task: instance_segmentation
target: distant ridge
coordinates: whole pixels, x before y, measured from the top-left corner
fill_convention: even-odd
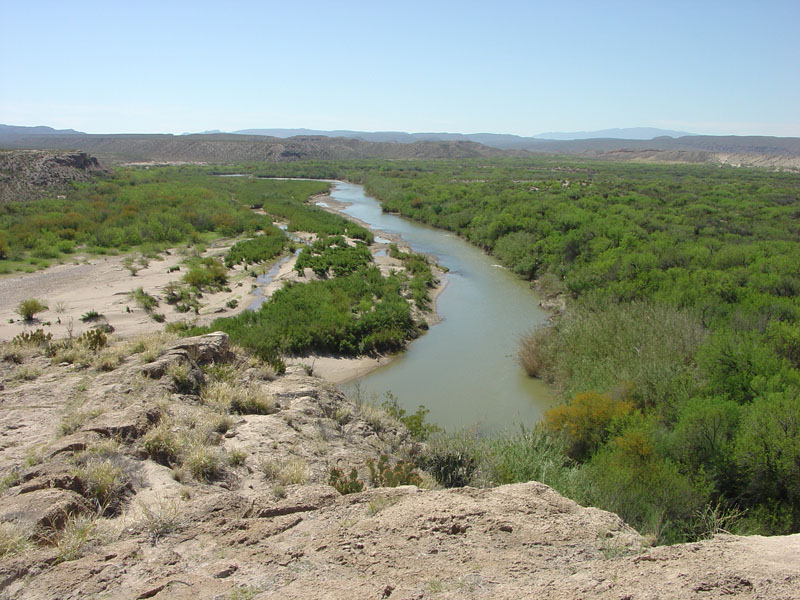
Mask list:
[[[8,137],[24,137],[36,135],[67,135],[82,134],[82,132],[70,129],[57,130],[47,126],[17,126],[0,124],[0,139]]]
[[[666,136],[676,138],[681,137],[698,135],[692,133],[647,127],[638,127],[634,128],[617,128],[593,131],[567,132],[551,132],[538,134],[532,137],[536,139],[558,140],[603,139],[619,139],[642,140],[651,140],[658,137]]]
[[[229,132],[238,135],[257,135],[284,138],[308,135],[332,137],[342,137],[377,142],[412,143],[418,141],[472,141],[499,148],[526,148],[536,143],[535,140],[554,140],[609,139],[649,140],[659,137],[680,137],[697,135],[691,133],[647,127],[621,128],[584,132],[562,132],[544,133],[528,137],[509,134],[481,133],[463,134],[459,133],[429,132],[413,133],[390,131],[369,132],[350,130],[315,130],[303,128],[289,129],[248,129]]]

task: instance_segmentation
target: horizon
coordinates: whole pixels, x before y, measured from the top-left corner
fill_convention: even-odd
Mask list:
[[[145,0],[134,7],[87,1],[79,13],[63,3],[44,0],[4,6],[0,29],[0,122],[23,126],[46,126],[92,133],[182,133],[212,130],[289,129],[507,134],[528,137],[549,133],[649,127],[708,135],[800,137],[800,72],[790,58],[800,54],[800,41],[792,30],[800,18],[800,3],[774,0],[758,4],[716,2],[633,6],[617,0],[595,5],[573,0],[557,5],[506,0],[489,8],[478,2],[405,3],[400,6],[347,1],[336,5],[312,1],[299,6],[243,1],[221,7],[208,1],[160,3]]]

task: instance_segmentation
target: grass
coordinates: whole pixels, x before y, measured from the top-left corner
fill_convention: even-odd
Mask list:
[[[261,459],[258,464],[259,468],[264,474],[267,479],[275,481],[284,486],[296,484],[303,484],[307,482],[310,476],[310,471],[306,461],[298,457],[290,457],[285,459]]]
[[[159,304],[158,299],[145,291],[142,287],[139,287],[129,293],[130,298],[141,308],[147,312],[152,312]]]
[[[160,538],[176,531],[182,526],[184,520],[180,503],[175,499],[158,498],[153,502],[147,504],[140,502],[137,506],[136,528],[141,530],[152,544],[156,543]]]
[[[236,414],[270,414],[275,412],[275,401],[273,396],[265,391],[263,387],[257,384],[241,385],[226,383],[215,383],[210,386],[209,393],[203,398],[206,402],[228,412]]]
[[[2,522],[0,525],[0,559],[25,553],[34,547],[34,543],[31,538],[30,533],[21,526],[16,523],[10,522]]]

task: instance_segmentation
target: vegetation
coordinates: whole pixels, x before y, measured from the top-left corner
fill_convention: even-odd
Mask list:
[[[25,321],[32,321],[36,314],[47,310],[48,306],[40,300],[31,298],[21,301],[15,310]]]
[[[258,311],[246,311],[235,317],[216,319],[210,329],[226,331],[236,343],[251,349],[262,359],[274,363],[279,360],[281,354],[301,354],[313,351],[351,355],[400,350],[407,340],[417,335],[418,327],[412,317],[409,303],[401,295],[406,281],[397,274],[383,277],[377,267],[361,267],[351,274],[326,280],[286,286],[274,293],[270,301],[263,304]]]
[[[570,300],[566,313],[550,327],[524,336],[520,359],[528,372],[552,382],[567,402],[549,413],[536,439],[551,439],[546,453],[557,467],[537,474],[572,497],[615,511],[662,542],[696,538],[700,514],[744,514],[739,529],[769,533],[800,531],[800,489],[794,489],[797,433],[793,424],[800,421],[800,309],[800,277],[796,265],[800,235],[796,226],[800,185],[795,175],[704,166],[641,165],[551,159],[335,165],[338,176],[358,177],[388,210],[451,230],[496,255],[512,272],[536,281],[542,293],[563,295]],[[422,463],[450,486],[476,478],[502,482],[535,475],[536,453],[528,450],[533,434],[496,440],[474,451],[470,442],[433,445]],[[321,165],[304,165],[305,174]]]

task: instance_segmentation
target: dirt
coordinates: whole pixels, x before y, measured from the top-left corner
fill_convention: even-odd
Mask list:
[[[5,389],[1,391],[0,472],[5,480],[14,469],[18,479],[0,494],[0,521],[27,528],[38,542],[0,559],[0,599],[165,598],[219,599],[226,598],[516,598],[523,597],[645,599],[670,598],[799,598],[800,535],[773,538],[720,536],[702,542],[655,548],[614,514],[576,504],[543,484],[533,482],[489,488],[438,489],[428,475],[418,485],[384,488],[371,486],[366,461],[385,452],[393,463],[413,454],[418,447],[401,425],[345,398],[333,385],[296,367],[277,377],[248,357],[232,353],[224,333],[164,342],[156,359],[135,351],[110,373],[53,363],[28,347],[21,363],[0,362]],[[159,423],[191,414],[198,424],[209,399],[202,393],[177,393],[170,369],[186,360],[203,375],[202,386],[210,387],[226,365],[239,392],[254,385],[273,398],[270,414],[234,414],[229,429],[213,443],[214,451],[241,457],[206,482],[149,458],[142,441]],[[76,553],[67,557],[55,543],[72,521],[98,509],[76,464],[114,440],[113,460],[129,476],[117,512],[95,518],[89,535]],[[355,469],[367,486],[363,492],[342,495],[327,483],[331,468]],[[301,466],[301,478],[281,484],[265,470],[264,464]],[[63,436],[61,423],[77,410],[92,415],[73,432]],[[30,381],[15,380],[14,371],[34,366],[40,373]]]

